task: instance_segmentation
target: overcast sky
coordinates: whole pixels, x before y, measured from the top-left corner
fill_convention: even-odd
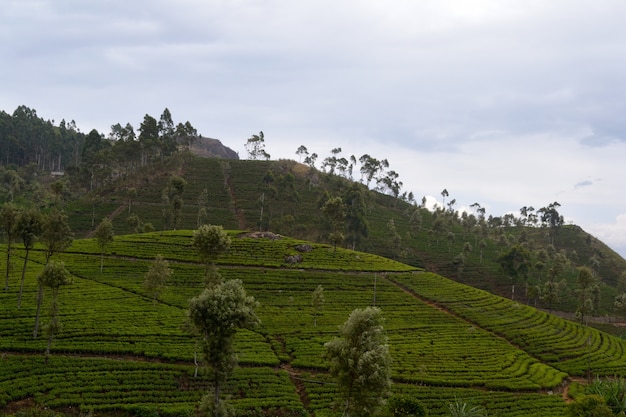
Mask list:
[[[202,135],[217,138],[246,158],[244,145],[248,137],[262,130],[271,157],[297,159],[295,152],[301,144],[325,159],[333,148],[342,147],[342,157],[368,155],[389,161],[407,191],[441,200],[441,190],[447,189],[459,208],[478,201],[492,216],[518,211],[521,206],[543,207],[557,200],[562,215],[626,256],[626,3],[622,0],[378,0],[89,0],[3,0],[0,10],[0,110],[12,113],[19,104],[34,108],[43,119],[74,120],[84,133],[94,128],[108,136],[112,124],[129,122],[137,129],[146,113],[158,119],[165,106],[171,111],[175,123],[189,121]]]

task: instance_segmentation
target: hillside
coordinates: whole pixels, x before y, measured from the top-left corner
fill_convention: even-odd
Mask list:
[[[548,307],[539,296],[548,271],[556,266],[561,271],[555,279],[564,280],[567,284],[554,308],[568,312],[576,311],[576,266],[593,266],[601,280],[601,294],[595,315],[613,314],[613,299],[625,287],[622,276],[626,268],[626,261],[601,242],[575,225],[563,225],[554,231],[548,226],[522,224],[518,218],[505,224],[500,217],[487,214],[482,217],[473,214],[463,217],[448,211],[431,212],[415,202],[369,190],[362,184],[337,175],[332,175],[293,161],[263,161],[208,159],[186,155],[128,178],[122,178],[95,194],[87,194],[81,199],[67,201],[66,208],[71,214],[72,228],[78,236],[88,237],[102,217],[112,217],[117,234],[133,232],[148,225],[147,230],[172,228],[170,207],[161,197],[172,176],[179,176],[187,181],[181,197],[183,202],[177,228],[195,228],[201,222],[220,224],[233,229],[270,231],[317,242],[326,242],[331,225],[319,208],[330,196],[340,196],[345,202],[350,202],[343,246],[377,254],[428,270],[506,297],[511,297],[511,281],[502,271],[498,258],[513,245],[522,245],[530,251],[529,270],[526,276],[518,277],[516,299],[540,307]],[[367,235],[350,230],[350,212],[357,219],[361,219],[367,226]],[[134,223],[126,221],[135,214]],[[554,232],[553,238],[545,237]]]
[[[447,404],[459,398],[487,408],[491,416],[566,416],[562,392],[573,380],[590,374],[604,376],[626,375],[625,341],[426,271],[375,255],[313,243],[309,252],[299,252],[295,247],[306,242],[290,238],[232,231],[233,244],[230,251],[218,260],[218,267],[226,279],[241,279],[247,291],[259,301],[260,329],[237,333],[236,346],[241,365],[226,388],[234,406],[245,415],[296,416],[305,415],[330,416],[336,388],[326,373],[326,365],[321,356],[324,343],[336,335],[338,326],[354,308],[375,304],[383,310],[392,358],[393,393],[407,393],[423,402],[431,416],[445,416]],[[188,300],[202,289],[203,268],[191,246],[191,230],[118,235],[104,258],[104,270],[100,273],[100,251],[94,239],[79,239],[60,257],[73,276],[74,284],[61,288],[59,304],[63,331],[55,337],[49,362],[44,361],[45,338],[32,339],[37,280],[44,254],[36,249],[28,265],[23,307],[17,310],[18,274],[12,274],[10,290],[0,293],[0,413],[12,413],[33,406],[53,408],[74,415],[93,411],[96,415],[151,415],[186,416],[195,408],[208,385],[203,370],[194,378],[194,339],[183,330]],[[168,259],[174,274],[158,303],[154,303],[142,285],[143,277],[157,253]],[[318,285],[324,286],[326,303],[314,327],[311,294]],[[300,264],[287,263],[287,255],[302,254]],[[23,250],[17,245],[14,262],[21,266]]]

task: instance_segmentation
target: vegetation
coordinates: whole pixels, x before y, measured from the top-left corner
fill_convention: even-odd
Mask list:
[[[0,205],[13,221],[2,223],[4,290],[0,294],[0,413],[9,415],[23,412],[86,415],[146,415],[185,416],[201,411],[198,405],[209,390],[210,411],[231,410],[246,416],[331,416],[341,411],[332,404],[348,404],[345,389],[336,383],[336,369],[323,359],[328,347],[342,344],[334,337],[347,316],[356,311],[385,311],[385,339],[378,339],[393,358],[387,375],[393,382],[388,413],[397,397],[417,415],[449,416],[455,403],[458,410],[510,416],[566,416],[579,406],[567,406],[560,392],[576,377],[626,377],[625,341],[596,329],[596,317],[622,313],[626,288],[625,261],[578,227],[564,224],[558,201],[537,209],[524,205],[518,215],[491,216],[479,203],[470,204],[471,212],[455,212],[456,198],[444,188],[440,205],[431,210],[416,201],[385,158],[342,156],[342,148],[332,149],[326,159],[302,146],[295,152],[305,163],[268,160],[261,131],[247,142],[251,160],[197,158],[188,152],[198,135],[189,123],[175,125],[167,108],[158,120],[146,114],[136,134],[131,124],[112,126],[108,138],[94,130],[85,135],[64,121],[57,127],[22,105],[13,115],[0,114],[0,137],[4,137],[0,169]],[[205,328],[193,325],[191,310],[209,312],[208,305],[228,306],[218,294],[232,300],[254,298],[254,314],[233,333],[223,332],[225,349],[212,349]],[[616,414],[615,401],[597,391],[571,394],[584,413],[605,404]],[[62,262],[74,285],[63,287],[43,284],[42,272]],[[33,317],[38,328],[40,310],[53,312],[47,340],[31,336]],[[194,362],[196,346],[202,349],[205,367],[200,373]],[[385,395],[382,389],[368,406],[375,407]],[[622,336],[622,329],[605,325],[601,328]],[[228,292],[225,287],[238,285],[247,289]],[[573,322],[549,313],[570,314]]]

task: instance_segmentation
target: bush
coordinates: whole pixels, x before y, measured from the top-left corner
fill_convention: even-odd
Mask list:
[[[612,417],[613,413],[607,405],[602,397],[598,395],[587,395],[580,398],[580,399],[572,403],[568,407],[568,415],[572,417]]]
[[[388,417],[424,417],[428,415],[425,409],[420,402],[406,395],[394,395],[388,399],[387,404]]]

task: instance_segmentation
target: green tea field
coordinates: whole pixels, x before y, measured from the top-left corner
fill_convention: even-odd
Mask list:
[[[458,398],[486,408],[490,416],[557,417],[566,415],[567,389],[572,380],[592,376],[626,376],[626,343],[618,338],[387,258],[274,235],[249,235],[230,230],[232,245],[230,251],[218,259],[217,266],[225,279],[241,279],[247,292],[261,304],[257,312],[263,324],[255,331],[239,331],[234,342],[240,364],[225,388],[231,404],[244,416],[333,416],[337,389],[323,358],[324,343],[332,339],[353,309],[374,305],[382,310],[392,358],[393,393],[405,393],[419,400],[432,416],[447,416],[447,404]],[[104,257],[104,268],[100,272],[100,250],[95,239],[77,239],[65,253],[56,255],[72,274],[73,284],[60,288],[59,307],[62,331],[54,337],[49,361],[45,361],[46,337],[33,338],[37,293],[36,278],[43,268],[44,253],[33,250],[28,261],[22,306],[17,307],[24,251],[18,244],[14,246],[8,291],[0,291],[0,414],[13,414],[26,407],[50,408],[71,415],[136,416],[191,416],[210,386],[204,368],[194,365],[195,340],[185,329],[188,301],[203,289],[203,267],[193,246],[191,229],[117,236]],[[142,285],[147,270],[158,253],[168,260],[173,275],[156,303]],[[314,323],[312,293],[319,284],[323,287],[325,302]],[[41,325],[46,325],[51,295],[45,292]],[[301,255],[301,262],[287,263],[287,256]],[[310,244],[310,251],[298,252],[297,245]]]

